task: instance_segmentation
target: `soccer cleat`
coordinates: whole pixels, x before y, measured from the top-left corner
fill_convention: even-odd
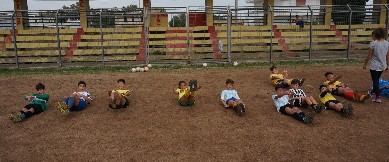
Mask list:
[[[14,114],[8,114],[8,119],[13,120],[14,118]]]
[[[189,83],[189,87],[190,91],[196,91],[198,89],[197,84],[197,80],[190,80]]]
[[[364,95],[361,95],[359,102],[363,103],[369,99],[370,97],[370,95],[368,94]]]
[[[358,98],[358,93],[359,93],[356,89],[353,94],[353,97],[354,101],[359,102],[360,100],[360,98]]]
[[[352,115],[352,109],[354,108],[351,107],[351,110],[349,106],[352,106],[350,105],[352,104],[347,104],[349,105],[344,106],[342,110],[342,112],[345,116],[349,116]]]
[[[57,102],[56,101],[55,106],[61,113],[65,114],[69,113],[69,110],[67,104],[64,102]]]
[[[353,106],[350,104],[348,104],[348,111],[349,109],[348,115],[351,116],[353,115]]]
[[[299,81],[299,86],[302,86],[305,81],[305,78],[299,80],[300,82]]]
[[[245,114],[245,110],[246,108],[244,104],[242,103],[241,102],[238,106],[238,110],[240,110],[240,115],[241,113],[240,117],[241,116]]]
[[[13,121],[16,123],[22,121],[22,116],[21,112],[18,112],[14,114]]]
[[[376,96],[375,101],[377,103],[381,103],[382,102],[380,96]]]
[[[321,113],[324,108],[324,105],[321,103],[317,104],[316,105],[312,107],[316,113]]]
[[[312,123],[313,119],[314,119],[315,113],[311,112],[307,112],[309,113],[306,113],[304,119],[303,117],[303,121],[305,124],[309,124]]]
[[[110,108],[115,109],[116,109],[116,105],[117,106],[112,99],[111,101],[110,99],[109,106]]]

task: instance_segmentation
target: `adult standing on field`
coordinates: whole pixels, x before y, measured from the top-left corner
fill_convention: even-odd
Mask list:
[[[372,36],[373,41],[370,43],[367,57],[366,57],[363,69],[366,69],[367,64],[369,63],[369,67],[371,76],[373,83],[373,89],[371,94],[373,99],[372,101],[374,102],[381,103],[379,85],[379,80],[383,71],[387,71],[388,69],[389,55],[388,57],[389,42],[385,40],[386,31],[382,28],[378,28],[373,31]]]

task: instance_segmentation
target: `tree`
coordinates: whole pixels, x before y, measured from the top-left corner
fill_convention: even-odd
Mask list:
[[[343,11],[349,9],[346,7],[344,7],[348,4],[353,11],[359,11],[357,12],[353,12],[352,14],[352,18],[351,23],[354,24],[361,24],[364,22],[366,14],[364,11],[366,11],[365,4],[370,0],[333,0],[332,3],[334,5],[342,5],[342,7],[333,7],[332,12],[332,19],[335,24],[349,24],[349,14]]]
[[[186,14],[184,13],[179,14],[181,15],[174,15],[169,22],[169,26],[172,27],[185,27],[186,25]]]

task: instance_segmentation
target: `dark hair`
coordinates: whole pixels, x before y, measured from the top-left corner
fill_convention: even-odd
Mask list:
[[[320,90],[324,87],[328,87],[325,85],[320,85],[319,91]]]
[[[40,89],[44,90],[45,89],[45,85],[41,83],[38,83],[36,86],[36,90],[39,91]]]
[[[331,74],[334,74],[331,72],[327,72],[325,73],[325,77],[326,77]]]
[[[227,79],[226,82],[226,84],[234,84],[234,81],[231,79]]]
[[[372,33],[374,38],[377,39],[384,39],[385,37],[385,33],[386,35],[385,30],[386,29],[381,28],[377,28],[375,29],[374,29],[373,33]]]
[[[125,80],[123,79],[119,79],[117,82],[117,83],[122,82],[125,84]]]
[[[277,67],[273,65],[273,66],[270,67],[270,71],[273,71],[276,67],[277,69]]]
[[[181,84],[181,83],[185,83],[186,85],[186,82],[184,81],[179,81],[178,86],[179,88]]]
[[[79,81],[78,83],[78,87],[80,84],[84,84],[86,87],[86,82],[84,81]]]
[[[300,84],[300,80],[296,79],[293,79],[291,82],[291,84]]]
[[[283,85],[279,84],[277,84],[276,83],[275,88],[276,91],[281,88],[283,89],[284,88]]]

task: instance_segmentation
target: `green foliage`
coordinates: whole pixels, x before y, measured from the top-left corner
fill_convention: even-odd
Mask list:
[[[174,15],[170,21],[169,22],[169,26],[172,27],[185,27],[186,25],[186,14],[184,13],[179,14],[181,15]]]

